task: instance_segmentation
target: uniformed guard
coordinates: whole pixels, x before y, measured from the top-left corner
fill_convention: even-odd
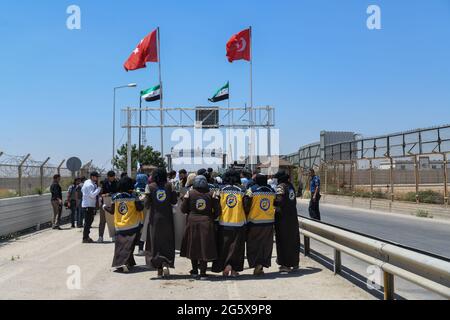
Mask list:
[[[112,201],[112,206],[110,207],[103,205],[104,210],[114,215],[114,222],[116,235],[115,242],[115,249],[114,258],[112,266],[122,272],[128,272],[132,267],[136,265],[133,254],[135,247],[139,241],[140,237],[140,232],[143,224],[144,216],[143,212],[144,208],[143,202],[139,200],[137,196],[133,191],[133,183],[132,179],[128,177],[124,177],[119,181],[118,188],[119,193],[113,196]]]
[[[188,215],[186,227],[181,249],[180,256],[191,259],[192,265],[191,276],[198,277],[198,270],[200,267],[200,279],[206,279],[207,263],[217,260],[217,249],[214,225],[214,219],[220,214],[219,206],[218,195],[209,189],[207,181],[204,176],[197,176],[192,189],[187,192],[183,199],[181,211]]]
[[[300,237],[299,224],[297,212],[297,206],[296,193],[294,187],[289,181],[289,176],[285,171],[280,171],[275,176],[278,182],[275,204],[276,208],[275,221],[276,245],[277,251],[277,262],[280,267],[280,273],[286,273],[299,269],[300,249]]]
[[[264,268],[270,268],[273,249],[274,224],[275,218],[275,192],[267,183],[268,178],[263,174],[256,175],[252,186],[248,189],[244,198],[244,208],[246,212],[248,224],[247,227],[247,257],[250,268],[254,268],[254,275],[259,276],[264,275]]]
[[[238,172],[233,169],[231,169],[225,173],[224,182],[227,185],[220,190],[220,210],[218,236],[218,259],[213,264],[213,272],[223,272],[224,277],[230,275],[234,277],[239,276],[239,272],[243,271],[244,265],[246,226],[246,217],[243,204],[244,191],[240,185],[240,176]]]

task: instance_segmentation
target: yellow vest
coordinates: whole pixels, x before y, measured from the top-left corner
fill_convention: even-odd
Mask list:
[[[275,208],[274,204],[275,198],[275,193],[270,191],[266,190],[257,189],[256,191],[249,190],[246,194],[252,198],[252,200],[250,212],[248,217],[248,221],[254,224],[265,224],[274,223],[275,217]]]
[[[246,217],[243,204],[243,198],[244,194],[242,190],[238,187],[234,186],[227,186],[221,190],[220,195],[221,214],[219,218],[219,223],[221,226],[232,227],[243,227],[246,223]]]
[[[117,198],[114,202],[115,209],[114,218],[115,227],[117,231],[125,231],[134,229],[140,227],[144,220],[144,214],[142,211],[138,211],[136,207],[136,198]]]

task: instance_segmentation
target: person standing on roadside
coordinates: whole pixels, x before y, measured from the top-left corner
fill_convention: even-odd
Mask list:
[[[84,229],[83,234],[83,243],[91,243],[95,242],[89,237],[91,227],[94,220],[96,207],[97,207],[97,198],[101,192],[101,188],[97,186],[100,175],[96,172],[92,172],[89,179],[83,184],[82,191],[83,195],[82,204],[82,209],[84,213],[85,221]]]
[[[53,210],[52,228],[55,230],[61,230],[60,225],[62,210],[63,203],[62,198],[62,189],[60,185],[60,181],[61,177],[59,174],[55,174],[53,178],[53,182],[50,188],[51,196],[51,202]]]
[[[114,171],[110,171],[107,173],[107,177],[102,183],[102,191],[101,193],[102,203],[108,207],[112,207],[112,196],[118,192],[118,183],[116,179],[116,175]],[[103,243],[104,239],[104,233],[106,225],[108,226],[108,230],[109,234],[114,242],[115,231],[114,222],[114,217],[111,215],[106,213],[102,205],[100,208],[100,215],[99,234],[98,243]]]
[[[71,228],[75,228],[75,222],[77,218],[77,214],[79,206],[77,190],[78,186],[80,182],[80,178],[76,178],[71,186],[69,187],[67,195],[67,199],[68,207],[71,211],[70,219],[71,221]]]
[[[80,183],[78,184],[76,189],[77,193],[77,212],[76,214],[77,228],[83,228],[84,224],[84,213],[82,209],[82,199],[83,195],[82,192],[82,188],[86,179],[84,176],[80,178]]]
[[[311,180],[310,185],[311,198],[309,208],[309,214],[312,219],[319,220],[320,222],[321,218],[319,204],[321,197],[320,190],[320,186],[321,184],[319,176],[316,175],[314,169],[310,169],[310,172],[309,170]]]
[[[275,204],[276,208],[275,219],[275,227],[277,259],[277,263],[280,267],[280,273],[285,274],[290,272],[299,270],[300,256],[300,230],[298,218],[296,193],[294,187],[290,181],[289,174],[283,171],[279,171],[275,176],[278,182],[278,186],[276,190],[276,195]]]

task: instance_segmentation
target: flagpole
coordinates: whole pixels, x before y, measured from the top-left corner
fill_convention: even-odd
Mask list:
[[[252,49],[253,45],[252,34],[252,28],[250,25],[249,29],[250,37],[250,141],[250,156],[249,154],[250,162],[250,166],[253,171],[254,169],[254,134],[253,129],[254,125],[253,120],[253,54]]]
[[[227,156],[229,164],[233,163],[232,162],[232,151],[231,132],[231,111],[230,102],[231,96],[230,85],[230,81],[228,81],[228,96],[229,94],[228,103],[228,146],[228,154]]]
[[[139,98],[140,96],[139,109],[139,133],[138,156],[138,162],[140,165],[141,161],[141,155],[142,137],[142,97],[140,93]],[[137,169],[139,169],[138,167]]]
[[[159,27],[157,28],[158,32],[157,37],[158,57],[159,76],[160,92],[160,121],[161,149],[161,155],[163,159],[165,159],[164,152],[164,133],[163,122],[164,124],[163,117],[163,89],[162,80],[161,69],[160,40],[160,29]]]

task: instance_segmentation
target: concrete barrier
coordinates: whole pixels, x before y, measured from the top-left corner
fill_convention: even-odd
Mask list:
[[[39,196],[31,196],[6,199],[0,199],[0,236],[4,236],[38,226],[51,222],[53,216],[53,212],[50,200],[51,198],[50,194],[47,194]],[[63,209],[62,217],[67,217],[71,211]]]

